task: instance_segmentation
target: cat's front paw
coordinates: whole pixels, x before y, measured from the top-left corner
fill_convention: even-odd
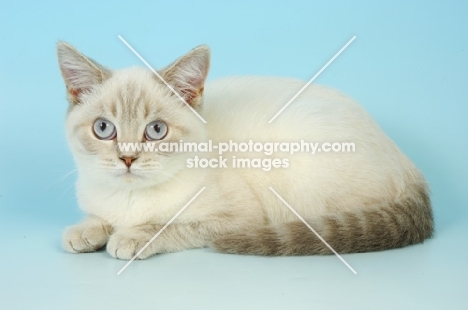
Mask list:
[[[100,225],[87,225],[86,223],[82,223],[77,225],[71,226],[64,232],[62,240],[62,244],[65,250],[71,253],[78,253],[93,252],[101,248],[106,244],[108,239],[108,235],[104,228]]]
[[[109,241],[107,245],[107,250],[110,255],[116,258],[125,260],[129,260],[133,258],[150,240],[152,236],[144,232],[137,230],[125,230],[123,231],[118,231],[110,237]],[[151,244],[136,258],[139,259],[145,259],[155,254],[156,254]]]

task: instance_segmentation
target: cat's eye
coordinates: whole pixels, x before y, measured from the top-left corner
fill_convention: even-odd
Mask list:
[[[145,134],[145,138],[148,140],[159,140],[163,139],[166,135],[168,131],[167,125],[163,122],[159,120],[149,123],[146,127]]]
[[[97,119],[94,124],[93,127],[94,132],[96,136],[100,139],[105,140],[111,140],[115,138],[116,136],[116,130],[115,125],[111,122],[104,119]]]

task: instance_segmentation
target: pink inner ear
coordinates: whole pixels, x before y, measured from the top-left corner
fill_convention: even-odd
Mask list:
[[[61,67],[63,77],[65,78],[67,82],[70,82],[71,77],[75,74],[74,73],[76,74],[73,69],[71,69],[67,67],[65,65]]]
[[[179,91],[182,98],[184,98],[186,102],[190,104],[195,97],[196,99],[197,93],[197,92],[192,89],[183,89]]]
[[[80,71],[80,70],[68,68],[62,68],[62,73],[66,81],[68,92],[74,99],[76,101],[78,101],[78,96],[87,88],[82,85],[79,85],[83,83],[80,79],[84,73]]]
[[[71,69],[67,68],[62,68],[62,73],[65,80],[67,84],[67,90],[69,94],[73,97],[74,101],[77,101],[77,99],[82,90],[78,88],[77,88],[73,85],[74,79],[77,73],[76,70]]]
[[[72,69],[68,68],[64,68],[62,69],[63,75],[64,77],[67,82],[67,85],[71,88],[75,88],[76,86],[77,77],[79,76],[80,72],[77,70]]]
[[[69,94],[73,96],[75,98],[79,97],[78,96],[81,92],[81,90],[79,89],[75,89],[69,88],[68,93],[69,91]]]
[[[187,83],[184,88],[180,88],[180,95],[188,102],[186,103],[191,103],[193,99],[200,95],[201,90],[203,85],[203,78],[199,76],[193,76],[188,78],[187,79]]]

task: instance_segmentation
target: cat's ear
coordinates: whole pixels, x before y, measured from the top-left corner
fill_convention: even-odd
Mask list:
[[[204,45],[202,45],[195,48],[188,53],[177,60],[162,72],[163,77],[186,102],[196,109],[200,107],[202,102],[201,98],[204,88],[204,84],[208,73],[210,62],[210,51],[208,47]]]
[[[105,80],[110,77],[111,73],[110,71],[91,59],[82,54],[69,44],[64,42],[59,42],[57,45],[57,52],[59,65],[61,73],[66,85],[68,93],[68,100],[73,104],[79,103],[80,95],[90,90],[95,84],[100,84]]]

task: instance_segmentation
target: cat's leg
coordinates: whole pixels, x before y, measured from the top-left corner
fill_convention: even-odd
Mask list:
[[[187,249],[205,247],[209,245],[211,241],[226,233],[239,229],[239,226],[235,227],[232,223],[214,222],[205,222],[185,224],[172,224],[159,234],[138,257],[138,259],[144,259],[156,254],[181,251]],[[107,250],[112,257],[128,260],[132,258],[162,229],[164,225],[158,224],[145,224],[130,228],[117,230],[114,234],[111,235],[107,245]]]
[[[112,227],[97,216],[89,215],[85,220],[77,224],[67,228],[63,235],[62,244],[65,250],[71,253],[76,253],[93,252],[103,247],[107,242],[112,231]]]

